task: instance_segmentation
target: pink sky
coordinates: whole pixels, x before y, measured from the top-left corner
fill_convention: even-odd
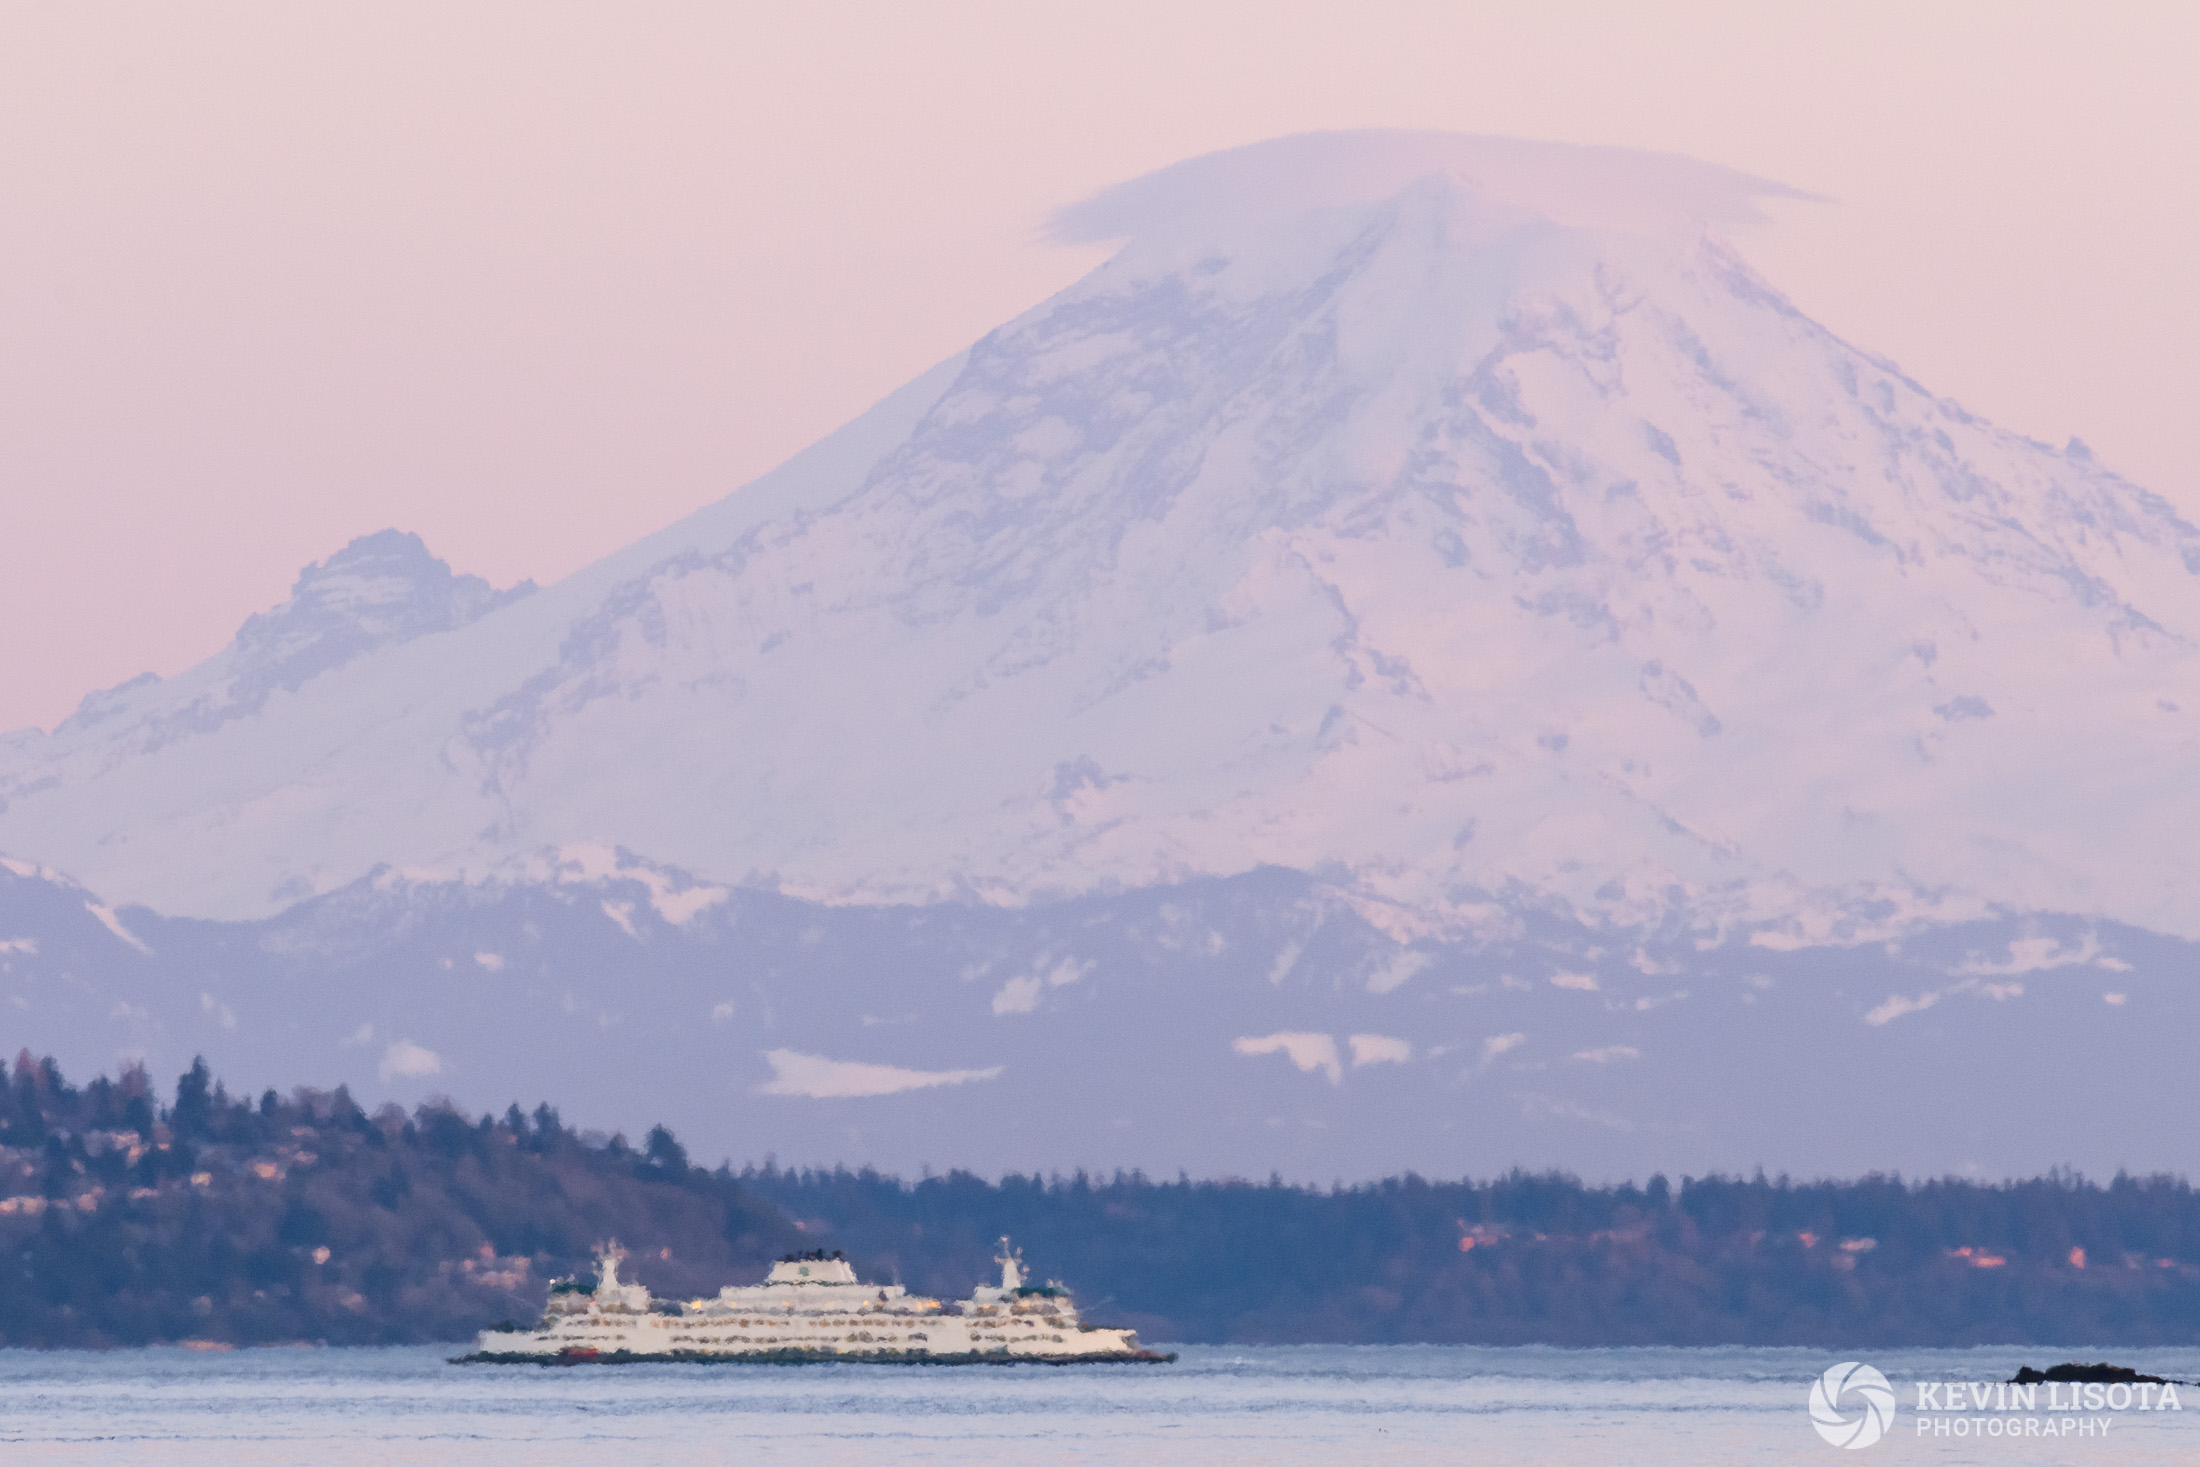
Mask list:
[[[1838,6],[1209,3],[1014,4],[224,5],[5,8],[0,17],[0,729],[53,723],[91,689],[196,663],[286,592],[299,567],[378,527],[413,528],[460,571],[547,582],[728,491],[1096,263],[1106,251],[1042,243],[1045,214],[1112,183],[1205,151],[1305,129],[1390,125],[1625,145],[1684,153],[1790,183],[1836,202],[1776,205],[1777,226],[1742,243],[1805,311],[2006,427],[2057,443],[2076,433],[2110,464],[2200,516],[2200,457],[2188,432],[2199,375],[2200,9],[2189,5],[1853,4]]]

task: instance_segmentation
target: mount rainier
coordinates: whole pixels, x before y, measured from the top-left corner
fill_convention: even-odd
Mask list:
[[[60,727],[0,739],[0,985],[39,1044],[96,1065],[120,1050],[294,1082],[307,1055],[374,1094],[446,1089],[479,1106],[539,1093],[636,1125],[666,1112],[708,1145],[895,1164],[1146,1165],[1321,1174],[1559,1162],[1589,1169],[2193,1165],[2192,1143],[2123,1139],[2108,1117],[2173,1104],[2174,1030],[2200,915],[2181,852],[2199,814],[2200,530],[2090,457],[1999,431],[1811,323],[1719,239],[1778,187],[1679,158],[1438,135],[1367,133],[1294,138],[1185,162],[1064,211],[1062,237],[1127,241],[1114,259],[750,487],[554,586],[497,592],[393,531],[348,546],[200,668],[95,694]],[[1797,1133],[1832,1105],[1864,1129],[1838,1143]],[[1891,1136],[1918,1107],[1950,1119],[1938,1137]]]

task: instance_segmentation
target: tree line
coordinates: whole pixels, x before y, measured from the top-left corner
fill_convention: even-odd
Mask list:
[[[1147,1339],[1218,1342],[1884,1345],[2189,1343],[2200,1339],[2200,1200],[2181,1178],[2120,1176],[2103,1185],[2067,1173],[2003,1184],[1874,1176],[1848,1182],[1717,1176],[1598,1186],[1561,1174],[1517,1171],[1489,1181],[1434,1181],[1412,1176],[1325,1190],[1281,1183],[1009,1175],[995,1183],[961,1172],[909,1182],[876,1173],[765,1168],[741,1172],[741,1182],[868,1264],[928,1293],[958,1294],[987,1272],[999,1235],[1011,1234],[1037,1274],[1071,1283],[1091,1315],[1136,1326]]]
[[[896,1178],[873,1171],[700,1167],[662,1125],[640,1142],[573,1131],[548,1104],[473,1117],[444,1102],[365,1113],[344,1088],[233,1096],[199,1061],[162,1098],[141,1066],[79,1086],[25,1051],[0,1081],[0,1346],[99,1346],[168,1342],[368,1344],[459,1340],[492,1323],[537,1319],[552,1277],[588,1273],[595,1244],[616,1236],[630,1251],[629,1271],[663,1297],[688,1297],[759,1279],[774,1256],[819,1245],[846,1250],[861,1276],[952,1299],[994,1276],[998,1238],[1011,1234],[1039,1279],[1067,1282],[1094,1321],[1135,1326],[1148,1341],[1874,1345],[2138,1345],[2200,1342],[2200,1200],[2181,1178],[2119,1176],[2103,1184],[2067,1173],[2001,1184],[1875,1176],[1845,1182],[1711,1176],[1608,1185],[1524,1170],[1483,1181],[1399,1177],[1349,1188],[1117,1175]]]
[[[101,1346],[166,1342],[379,1344],[461,1339],[505,1318],[530,1323],[539,1316],[551,1277],[589,1271],[595,1244],[615,1236],[629,1248],[640,1276],[666,1294],[708,1291],[802,1241],[776,1208],[755,1199],[727,1172],[693,1167],[671,1132],[655,1127],[641,1144],[575,1134],[548,1105],[473,1118],[444,1103],[365,1114],[343,1087],[236,1098],[196,1062],[164,1105],[141,1067],[74,1087],[53,1062],[22,1053],[0,1091],[0,1346]]]

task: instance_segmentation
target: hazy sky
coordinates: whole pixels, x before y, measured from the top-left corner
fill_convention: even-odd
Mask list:
[[[2200,457],[2189,432],[2200,375],[2200,7],[2181,4],[1395,4],[1110,0],[1110,4],[479,4],[63,6],[0,3],[0,729],[53,723],[89,689],[198,662],[349,537],[390,525],[416,530],[460,571],[546,582],[730,490],[1096,263],[1106,251],[1042,243],[1048,210],[1185,156],[1295,131],[1384,124],[1673,150],[1786,182],[1834,201],[1776,206],[1777,227],[1742,244],[1806,312],[2002,425],[2057,443],[2076,433],[2111,465],[2200,515]]]

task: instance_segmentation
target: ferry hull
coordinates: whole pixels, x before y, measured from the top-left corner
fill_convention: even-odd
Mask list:
[[[564,1367],[586,1365],[670,1364],[787,1366],[821,1364],[912,1365],[965,1366],[1127,1364],[1172,1363],[1178,1358],[1175,1352],[1163,1353],[1145,1349],[1123,1352],[1048,1355],[1004,1352],[935,1353],[918,1351],[845,1352],[787,1349],[738,1353],[686,1350],[664,1352],[604,1351],[564,1351],[553,1353],[479,1351],[451,1359],[451,1363]]]

